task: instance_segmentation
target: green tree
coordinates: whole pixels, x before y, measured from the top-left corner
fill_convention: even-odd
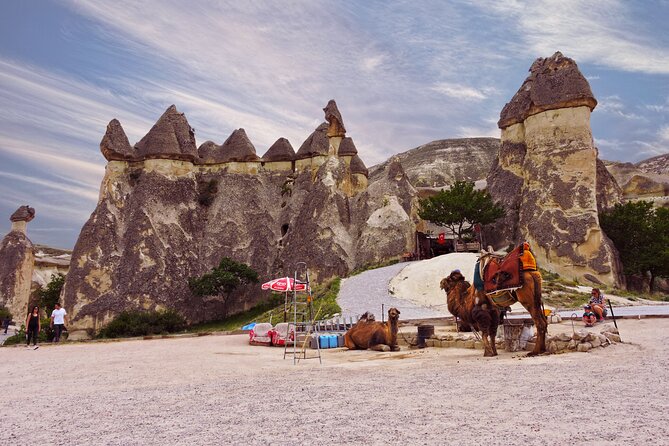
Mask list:
[[[665,208],[654,209],[652,203],[647,201],[639,201],[616,205],[614,208],[600,215],[600,223],[604,231],[613,242],[620,254],[625,274],[642,274],[650,271],[651,277],[650,288],[652,292],[655,276],[669,276],[669,209]]]
[[[230,294],[237,288],[242,285],[258,282],[258,273],[247,265],[242,263],[237,262],[224,256],[217,267],[199,277],[193,277],[189,278],[188,282],[190,290],[197,296],[203,297],[210,296],[218,296],[226,305]]]
[[[59,302],[61,293],[66,276],[59,272],[58,274],[53,275],[49,283],[45,287],[41,287],[37,290],[37,294],[40,308],[44,310],[47,316],[50,316],[55,306],[55,304]]]
[[[420,207],[418,213],[421,218],[440,226],[449,227],[460,239],[464,233],[470,233],[476,224],[486,225],[492,223],[505,215],[504,209],[499,205],[493,202],[492,198],[487,191],[479,190],[474,190],[474,182],[456,181],[451,188],[440,192],[434,196],[419,200]]]

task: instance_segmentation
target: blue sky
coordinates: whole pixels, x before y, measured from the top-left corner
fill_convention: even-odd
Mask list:
[[[8,216],[22,203],[36,207],[37,217],[28,227],[32,241],[71,249],[82,226],[95,207],[105,163],[98,146],[110,119],[119,118],[132,144],[140,139],[169,105],[175,103],[195,129],[198,145],[208,139],[221,143],[235,129],[243,126],[261,156],[280,135],[288,138],[296,149],[322,119],[322,108],[330,98],[336,98],[348,131],[368,166],[423,143],[442,138],[500,135],[496,125],[500,110],[520,86],[533,60],[560,51],[576,60],[600,103],[592,116],[593,133],[602,158],[634,162],[669,151],[669,2],[577,1],[393,1],[228,1],[126,0],[104,1],[74,0],[50,1],[7,0],[0,2],[0,234],[9,231]]]

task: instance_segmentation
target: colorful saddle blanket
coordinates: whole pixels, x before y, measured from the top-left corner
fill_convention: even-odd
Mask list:
[[[522,276],[523,264],[520,258],[524,255],[524,250],[522,244],[508,254],[503,259],[494,258],[487,264],[483,272],[484,290],[487,293],[493,293],[504,290],[515,289],[522,287],[523,283],[523,274]]]

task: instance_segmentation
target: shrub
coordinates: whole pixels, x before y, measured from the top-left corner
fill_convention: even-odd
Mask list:
[[[55,308],[55,304],[59,302],[62,289],[65,281],[65,277],[61,272],[52,276],[50,282],[44,287],[40,287],[37,291],[37,295],[39,299],[39,305],[46,315],[50,317],[51,313]]]
[[[184,330],[186,326],[186,320],[174,310],[165,310],[163,311],[125,311],[121,313],[105,327],[99,332],[98,337],[103,338],[130,337],[179,332]]]
[[[0,306],[0,321],[4,320],[7,316],[11,321],[13,317],[13,316],[9,310],[5,307],[4,306]]]

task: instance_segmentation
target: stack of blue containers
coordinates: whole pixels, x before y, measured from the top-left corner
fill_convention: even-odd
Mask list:
[[[319,335],[318,342],[319,340],[319,345],[320,349],[337,348],[338,346],[338,341],[339,335],[331,334],[329,335]]]

